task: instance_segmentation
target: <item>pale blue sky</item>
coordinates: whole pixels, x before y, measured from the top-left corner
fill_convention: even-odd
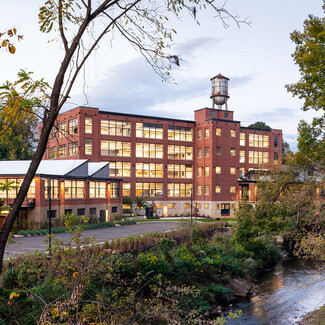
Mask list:
[[[172,75],[177,84],[163,83],[141,56],[128,46],[115,34],[103,43],[100,50],[88,62],[84,73],[86,84],[80,79],[71,93],[71,103],[65,109],[80,105],[87,105],[105,110],[186,119],[193,119],[193,110],[211,106],[210,93],[211,89],[210,78],[219,73],[230,78],[229,85],[230,98],[228,102],[229,109],[235,111],[235,120],[241,120],[244,126],[259,120],[264,121],[272,127],[282,129],[285,139],[294,144],[297,126],[300,119],[310,120],[314,112],[301,112],[302,102],[286,92],[284,85],[299,80],[299,73],[291,58],[294,46],[290,39],[290,31],[303,29],[303,22],[309,14],[323,16],[322,0],[272,0],[228,0],[226,7],[232,12],[244,18],[248,16],[252,26],[242,25],[239,29],[234,23],[226,30],[218,19],[213,19],[211,12],[198,12],[199,26],[187,16],[173,23],[178,33],[174,40],[173,53],[180,55],[182,59],[180,67],[175,68]],[[43,77],[52,83],[61,57],[60,44],[55,41],[48,43],[48,36],[38,32],[37,15],[41,0],[11,0],[2,4],[0,15],[0,30],[14,26],[24,35],[24,40],[17,45],[17,52],[14,56],[0,51],[0,83],[14,79],[18,70],[22,68],[35,72],[37,78]]]

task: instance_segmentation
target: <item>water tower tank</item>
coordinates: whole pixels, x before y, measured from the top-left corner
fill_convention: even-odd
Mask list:
[[[213,101],[213,108],[216,104],[220,110],[222,105],[226,104],[226,110],[228,109],[227,106],[227,99],[229,98],[228,91],[228,80],[230,79],[220,74],[218,74],[218,75],[212,78],[211,77],[212,85],[212,93],[210,97]]]

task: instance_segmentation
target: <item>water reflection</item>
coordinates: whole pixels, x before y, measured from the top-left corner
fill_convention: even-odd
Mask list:
[[[240,309],[243,311],[243,316],[239,319],[229,321],[227,324],[269,325],[294,324],[301,319],[302,315],[315,309],[325,303],[324,299],[325,295],[325,270],[320,265],[309,262],[293,260],[278,263],[274,269],[270,272],[265,273],[260,280],[260,284],[258,288],[259,294],[251,299],[251,302],[244,302],[238,303],[235,310]]]

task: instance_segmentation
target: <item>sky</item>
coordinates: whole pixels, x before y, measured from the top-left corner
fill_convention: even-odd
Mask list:
[[[303,102],[286,91],[285,85],[297,82],[300,77],[298,69],[291,56],[295,48],[294,44],[290,39],[290,33],[296,30],[303,31],[303,23],[309,14],[323,17],[322,0],[228,0],[224,6],[233,14],[237,14],[242,19],[248,17],[249,25],[242,23],[239,27],[233,22],[229,21],[230,26],[225,29],[219,18],[214,17],[213,11],[198,12],[197,16],[200,26],[191,18],[186,15],[169,22],[177,31],[171,52],[181,57],[180,66],[173,69],[171,82],[163,82],[141,55],[120,38],[117,32],[105,39],[100,48],[90,59],[71,93],[69,103],[63,107],[63,111],[81,105],[97,107],[101,110],[190,120],[194,120],[194,110],[213,106],[210,98],[211,90],[211,78],[220,73],[229,78],[229,92],[228,109],[234,111],[234,119],[240,121],[242,126],[246,126],[257,121],[262,121],[274,128],[283,130],[284,137],[294,151],[296,147],[297,126],[301,118],[310,121],[316,112],[302,112]],[[51,35],[39,33],[37,17],[42,0],[11,0],[2,4],[0,15],[0,31],[14,26],[24,36],[23,41],[16,44],[17,51],[14,56],[0,49],[0,84],[16,79],[17,72],[21,69],[34,72],[35,78],[43,78],[52,84],[62,58],[61,44],[56,41],[49,41]]]

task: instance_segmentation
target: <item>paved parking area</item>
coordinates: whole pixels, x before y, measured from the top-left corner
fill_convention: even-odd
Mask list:
[[[82,235],[82,238],[89,236],[94,236],[97,243],[108,241],[117,238],[124,238],[132,235],[136,235],[153,232],[160,231],[164,231],[176,229],[180,227],[180,222],[167,222],[152,222],[140,223],[133,225],[115,227],[98,229],[90,230],[85,230]],[[41,236],[37,236],[14,238],[14,244],[7,244],[5,252],[5,258],[19,254],[30,252],[38,250],[43,251],[47,249],[48,245],[45,241],[46,237],[45,235]],[[55,236],[61,239],[66,243],[69,239],[69,233],[62,233],[60,234],[55,234]]]

